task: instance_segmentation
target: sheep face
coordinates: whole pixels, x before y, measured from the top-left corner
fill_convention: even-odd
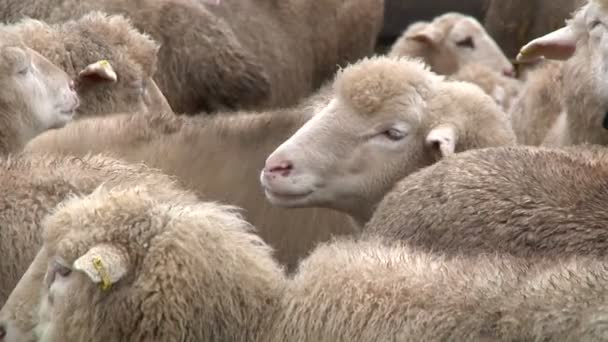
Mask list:
[[[38,341],[59,341],[78,340],[84,336],[73,336],[74,330],[56,323],[68,319],[74,324],[83,319],[81,326],[91,319],[87,308],[82,307],[82,303],[89,303],[92,308],[94,298],[99,299],[99,293],[108,290],[127,273],[128,263],[128,256],[121,249],[109,244],[101,244],[94,246],[72,263],[68,263],[62,257],[58,256],[51,258],[47,268],[42,289],[38,314],[38,324],[33,331]],[[64,317],[66,313],[74,316],[69,318]]]
[[[356,203],[366,203],[379,197],[404,173],[411,172],[414,165],[427,164],[422,153],[424,140],[420,138],[419,114],[424,104],[421,99],[413,98],[410,102],[398,111],[387,111],[371,117],[357,115],[353,109],[339,100],[334,100],[324,109],[318,113],[297,132],[269,156],[260,178],[268,200],[275,205],[290,207],[317,206],[328,207],[355,213],[362,209],[357,207]]]
[[[38,318],[39,304],[44,296],[41,292],[41,287],[44,282],[48,260],[47,250],[43,246],[25,273],[0,312],[0,341],[5,342],[36,342],[36,337],[34,330],[38,324]]]
[[[3,115],[13,115],[18,114],[23,117],[8,120],[21,121],[21,124],[30,132],[21,132],[31,137],[47,129],[61,127],[71,120],[79,104],[79,100],[74,89],[74,85],[66,73],[36,52],[22,44],[18,39],[10,39],[8,33],[0,44],[1,71],[0,78],[0,104]]]
[[[447,51],[446,55],[451,55],[456,58],[459,68],[475,60],[480,64],[485,65],[495,70],[502,72],[508,76],[514,76],[514,68],[493,39],[488,34],[478,21],[470,17],[465,17],[456,21],[446,37],[444,47]]]
[[[427,62],[435,72],[446,75],[453,74],[468,63],[475,63],[483,65],[509,76],[514,76],[514,68],[497,44],[475,18],[457,13],[448,13],[439,17],[430,23],[421,22],[413,24],[404,34],[406,45],[408,40],[419,44],[424,47]],[[398,42],[390,53],[394,56],[402,56],[408,50],[401,50]]]
[[[428,104],[427,97],[438,76],[423,69],[420,63],[386,59],[364,61],[346,69],[338,78],[334,85],[337,96],[268,157],[260,178],[268,200],[275,205],[287,207],[302,207],[313,206],[326,207],[344,211],[356,217],[366,216],[371,208],[396,181],[419,168],[430,164],[435,157],[430,151],[439,145],[447,153],[455,148],[455,128],[448,126],[442,126],[435,122],[429,122],[426,113]]]

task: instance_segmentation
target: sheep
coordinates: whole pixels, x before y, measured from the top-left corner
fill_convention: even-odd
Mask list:
[[[406,245],[374,239],[359,241],[339,241],[319,246],[300,266],[297,274],[288,280],[280,311],[266,341],[331,342],[436,341],[603,341],[607,336],[605,318],[608,313],[608,273],[605,260],[590,258],[545,259],[532,261],[505,256],[491,255],[467,258],[462,257],[448,258],[439,254],[424,253]]]
[[[176,176],[204,198],[217,200],[244,208],[246,219],[257,227],[261,236],[277,251],[276,258],[291,270],[316,242],[327,240],[330,236],[353,234],[358,228],[347,215],[324,208],[291,209],[278,207],[267,201],[260,185],[259,175],[268,156],[307,122],[312,117],[324,116],[325,107],[334,99],[345,96],[335,94],[336,87],[329,83],[316,94],[289,110],[269,111],[252,115],[247,112],[206,118],[179,117],[162,133],[164,119],[159,119],[155,127],[146,129],[147,122],[135,116],[123,116],[77,122],[58,131],[43,135],[28,144],[25,149],[29,153],[49,152],[76,155],[83,155],[90,152],[103,153],[130,161],[142,162]],[[487,95],[474,85],[455,83],[439,85],[441,77],[424,70],[420,62],[394,61],[386,56],[348,66],[344,72],[335,82],[344,85],[353,84],[349,94],[363,102],[372,101],[379,93],[367,93],[364,87],[375,79],[389,78],[375,89],[388,95],[401,89],[400,80],[413,84],[420,78],[421,89],[428,80],[428,87],[442,89],[432,91],[412,107],[411,116],[426,104],[439,111],[449,108],[455,115],[438,122],[434,130],[425,126],[430,144],[444,138],[453,139],[434,147],[424,147],[425,136],[402,147],[385,149],[353,146],[353,155],[361,154],[359,168],[367,167],[367,174],[377,167],[371,163],[364,163],[365,158],[383,157],[379,164],[399,154],[399,164],[392,163],[395,172],[385,185],[437,159],[440,150],[460,151],[467,148],[507,144],[515,140],[505,115]],[[476,134],[477,130],[467,130],[480,124],[489,130],[487,135]],[[319,138],[312,146],[324,146],[321,141],[332,141],[328,136]],[[419,96],[412,90],[404,94],[416,100]],[[453,122],[457,126],[452,130],[448,125]],[[360,125],[367,127],[368,122],[361,121]],[[386,120],[396,119],[390,115]]]
[[[557,87],[548,81],[542,83],[547,87],[546,92],[557,92],[561,98],[561,110],[539,113],[554,120],[553,127],[548,130],[541,144],[552,146],[566,146],[584,143],[606,145],[608,141],[605,132],[608,122],[604,103],[607,99],[604,73],[606,69],[604,40],[608,39],[603,21],[608,21],[608,3],[591,0],[575,14],[565,27],[532,41],[522,48],[517,60],[524,62],[535,60],[542,56],[548,59],[564,60],[558,67],[558,76],[549,72],[549,77],[558,78]],[[544,118],[535,118],[533,114],[539,115],[538,110],[531,113],[513,114],[514,121],[518,116],[523,119],[519,126],[525,126],[531,120],[532,125],[549,121]],[[521,96],[538,97],[538,94],[528,92]],[[556,103],[547,107],[557,107]]]
[[[144,184],[131,188],[101,186],[87,196],[74,196],[61,203],[43,222],[44,245],[2,310],[0,328],[4,329],[3,342],[32,340],[33,335],[41,341],[257,341],[258,334],[267,334],[266,320],[272,315],[283,292],[285,277],[282,269],[272,258],[270,249],[253,231],[253,227],[242,219],[234,207],[207,202],[192,203],[175,194],[173,199],[156,197],[153,185]],[[34,312],[33,317],[10,317],[12,313]]]
[[[128,15],[138,29],[147,32],[161,44],[159,52],[159,71],[154,77],[174,111],[180,113],[192,114],[230,109],[259,109],[292,105],[318,87],[335,72],[337,66],[373,53],[376,37],[381,28],[383,13],[383,0],[348,1],[336,0],[308,1],[292,0],[288,1],[226,0],[217,5],[206,5],[193,1],[154,0],[129,2],[121,0],[88,1],[74,0],[12,0],[0,12],[0,19],[13,20],[25,15],[51,22],[60,21],[95,10]]]
[[[487,0],[488,2],[484,20],[484,26],[489,35],[493,37],[501,48],[509,58],[515,57],[521,47],[527,42],[535,38],[542,36],[563,25],[564,20],[568,18],[571,12],[575,10],[584,4],[586,0]]]
[[[45,58],[30,48],[16,35],[0,27],[0,156],[20,151],[28,141],[45,130],[62,127],[72,119],[79,104],[79,99],[74,89],[74,84],[65,72]]]
[[[510,77],[506,77],[488,67],[481,64],[469,63],[459,69],[456,73],[451,75],[450,79],[458,81],[470,82],[479,86],[497,102],[502,108],[507,114],[518,95],[523,85],[521,81]]]
[[[406,58],[375,57],[363,60],[341,72],[334,83],[335,98],[269,156],[259,177],[267,198],[274,205],[291,208],[310,207],[325,207],[347,213],[361,226],[370,219],[376,205],[397,181],[416,171],[452,154],[471,149],[515,144],[515,137],[506,114],[477,86],[463,82],[448,81],[431,71],[421,62]]]
[[[144,112],[150,110],[172,111],[167,101],[152,78],[156,71],[158,46],[149,36],[134,29],[129,20],[121,15],[110,15],[100,12],[92,12],[77,19],[53,25],[32,19],[24,19],[14,24],[4,26],[18,34],[32,48],[66,71],[76,81],[76,89],[81,100],[81,104],[75,119],[98,115],[106,115],[117,112]]]
[[[450,75],[457,72],[461,68],[470,63],[476,63],[484,65],[507,76],[514,76],[516,71],[495,42],[487,33],[476,19],[470,16],[455,12],[449,12],[435,18],[432,22],[419,21],[410,25],[393,45],[387,55],[394,57],[418,57],[428,64],[434,72],[445,75]]]
[[[381,201],[371,219],[363,229],[363,236],[377,235],[404,240],[420,249],[436,251],[452,255],[485,253],[490,252],[508,253],[520,257],[550,257],[576,255],[606,256],[608,249],[607,215],[603,207],[608,201],[605,190],[608,173],[608,152],[599,147],[575,146],[563,149],[526,146],[510,146],[468,151],[443,160],[400,181]]]
[[[70,194],[88,194],[102,182],[111,185],[120,184],[128,187],[142,182],[155,185],[158,189],[157,197],[166,192],[170,198],[180,183],[156,170],[140,165],[132,165],[110,158],[98,155],[87,155],[80,158],[50,154],[44,154],[33,156],[18,154],[0,159],[0,188],[4,194],[0,200],[0,236],[4,237],[0,241],[0,308],[33,259],[41,243],[40,221],[53,207]],[[193,197],[193,201],[199,197]]]

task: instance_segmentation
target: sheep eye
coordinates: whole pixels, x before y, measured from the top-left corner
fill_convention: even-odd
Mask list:
[[[29,72],[30,68],[28,67],[26,67],[18,71],[18,74],[24,76],[22,75],[26,75]]]
[[[406,135],[407,134],[399,130],[392,128],[383,132],[383,135],[387,138],[392,141],[398,141],[403,139]]]
[[[595,20],[590,23],[590,28],[593,29],[602,24],[603,23],[599,20]]]
[[[58,262],[55,262],[54,267],[54,269],[55,273],[63,277],[66,277],[70,275],[72,271],[70,268],[65,266]]]
[[[460,47],[468,48],[473,49],[475,48],[475,45],[472,37],[468,37],[464,39],[456,42],[456,45]]]

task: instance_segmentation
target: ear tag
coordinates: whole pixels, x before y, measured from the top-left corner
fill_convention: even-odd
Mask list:
[[[102,291],[106,291],[110,289],[112,285],[110,278],[106,269],[102,261],[99,257],[93,257],[92,259],[93,267],[95,268],[99,275],[102,281],[101,283],[101,287]]]

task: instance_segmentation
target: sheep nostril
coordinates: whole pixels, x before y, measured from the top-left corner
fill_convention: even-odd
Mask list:
[[[267,168],[267,172],[270,174],[279,174],[285,177],[287,177],[293,169],[294,167],[293,163],[290,161],[283,161],[276,165],[272,165],[268,167]]]
[[[515,77],[515,70],[513,69],[507,69],[503,70],[503,75],[507,76],[508,77]]]

